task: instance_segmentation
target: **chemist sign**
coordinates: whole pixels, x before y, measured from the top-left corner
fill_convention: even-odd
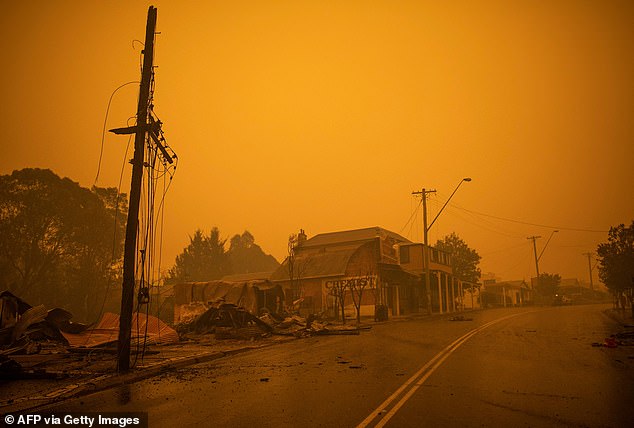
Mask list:
[[[346,277],[342,278],[333,280],[327,280],[324,284],[326,289],[330,290],[334,288],[339,290],[344,289],[371,289],[376,287],[376,275],[370,275],[366,276]]]

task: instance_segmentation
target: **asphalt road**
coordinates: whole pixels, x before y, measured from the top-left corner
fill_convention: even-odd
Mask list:
[[[416,427],[504,427],[508,426],[551,427],[555,426],[634,427],[632,408],[634,401],[634,348],[600,348],[590,346],[621,329],[601,312],[606,306],[584,306],[488,310],[464,315],[474,320],[449,322],[448,317],[384,323],[358,336],[333,336],[308,338],[167,373],[154,378],[61,403],[46,410],[53,412],[81,412],[148,411],[150,427],[214,426],[219,427],[363,427],[367,426]]]

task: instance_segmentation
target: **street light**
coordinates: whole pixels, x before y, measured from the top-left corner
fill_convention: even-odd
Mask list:
[[[548,244],[552,238],[555,232],[556,234],[560,230],[553,230],[550,235],[539,256],[537,255],[536,246],[536,239],[542,238],[539,236],[532,236],[526,238],[533,241],[534,253],[535,259],[536,273],[537,277],[536,280],[536,284],[539,288],[540,281],[539,262]]]
[[[537,260],[539,261],[541,258],[548,244],[552,238],[555,232],[556,233],[560,231],[558,230],[553,230],[550,235],[538,258]]]
[[[466,177],[461,180],[447,200],[442,207],[433,220],[430,225],[426,228],[425,233],[427,233],[429,229],[430,229],[451,199],[457,191],[463,182],[468,182],[472,181],[472,179],[468,177]]]
[[[426,197],[427,193],[435,193],[437,190],[427,190],[423,188],[421,192],[411,192],[415,195],[419,193],[422,197],[423,213],[423,235],[424,237],[423,256],[425,275],[425,282],[427,298],[427,310],[430,315],[432,312],[431,299],[430,276],[429,268],[428,233],[430,229],[463,182],[469,182],[473,179],[466,177],[461,180],[428,227],[427,222],[427,210]],[[440,305],[440,310],[442,314],[442,305]]]

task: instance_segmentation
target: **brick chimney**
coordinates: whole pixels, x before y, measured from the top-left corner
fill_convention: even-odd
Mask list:
[[[305,233],[304,229],[300,229],[300,231],[297,237],[297,246],[302,246],[303,243],[307,240],[307,236]]]

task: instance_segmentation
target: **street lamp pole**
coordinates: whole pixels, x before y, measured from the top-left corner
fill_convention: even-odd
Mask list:
[[[536,275],[537,275],[536,280],[536,285],[539,286],[539,275],[540,277],[539,269],[537,252],[536,247],[536,239],[538,239],[542,237],[540,236],[532,236],[526,238],[529,239],[533,241],[534,255],[535,259]],[[531,285],[534,290],[535,287]]]
[[[592,269],[593,271],[592,263],[592,259],[593,253],[591,252],[587,252],[589,253],[583,253],[583,255],[587,256],[588,260],[589,277],[590,283],[590,290],[594,290],[593,284],[593,280]]]
[[[548,244],[552,238],[555,232],[556,233],[560,231],[558,230],[553,230],[551,233],[538,258],[538,260],[540,260]]]
[[[466,177],[461,180],[454,190],[435,217],[427,229],[430,229],[443,211],[444,209],[457,191],[463,182],[469,182],[473,179]]]
[[[427,209],[426,198],[428,193],[435,193],[437,190],[427,190],[424,188],[419,192],[412,192],[413,196],[420,194],[422,198],[423,218],[423,239],[424,243],[423,250],[423,260],[425,276],[425,283],[427,298],[427,310],[430,315],[432,312],[430,278],[430,263],[429,250],[428,233],[430,229],[463,182],[469,182],[473,179],[466,177],[461,180],[435,217],[429,225],[427,225]],[[442,307],[439,308],[442,312]]]
[[[539,262],[548,244],[552,238],[555,232],[556,234],[560,230],[553,230],[550,235],[547,241],[539,255],[537,255],[536,244],[536,239],[542,238],[539,236],[535,236],[527,237],[527,239],[532,240],[533,244],[535,260],[536,272],[537,277],[536,280],[536,286],[539,288],[540,281]]]
[[[424,188],[419,192],[412,192],[413,196],[420,194],[422,198],[423,220],[423,239],[424,243],[423,250],[423,265],[425,276],[426,303],[428,315],[432,313],[430,280],[429,265],[428,237],[427,214],[427,206],[426,199],[428,193],[435,193],[437,190],[427,190]]]

